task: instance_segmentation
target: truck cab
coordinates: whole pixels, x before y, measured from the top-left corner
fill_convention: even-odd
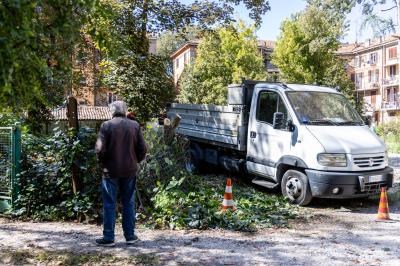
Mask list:
[[[330,198],[348,198],[365,197],[379,193],[381,187],[392,187],[393,171],[388,165],[388,157],[385,145],[379,138],[364,122],[345,96],[335,89],[326,87],[309,85],[256,82],[247,81],[242,84],[228,86],[228,106],[185,104],[173,104],[169,107],[168,118],[179,115],[182,119],[177,131],[191,140],[190,164],[197,167],[204,163],[215,165],[230,171],[245,173],[252,178],[253,183],[270,188],[280,187],[282,193],[292,204],[307,205],[313,197]]]
[[[371,131],[345,97],[335,89],[325,87],[293,84],[281,85],[260,83],[255,86],[253,93],[249,116],[248,135],[246,163],[247,171],[280,184],[283,195],[287,196],[291,202],[302,205],[308,204],[312,197],[336,198],[359,197],[379,193],[381,186],[392,186],[393,171],[388,165],[388,158],[386,148],[383,142]]]

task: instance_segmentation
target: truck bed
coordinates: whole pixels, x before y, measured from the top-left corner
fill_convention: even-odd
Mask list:
[[[204,142],[231,148],[236,150],[243,151],[246,149],[247,126],[247,122],[245,118],[245,111],[242,106],[229,105],[227,106],[188,104],[184,104],[172,103],[169,108],[167,114],[168,118],[173,119],[177,114],[182,118],[177,129],[177,133],[184,135],[191,139]]]

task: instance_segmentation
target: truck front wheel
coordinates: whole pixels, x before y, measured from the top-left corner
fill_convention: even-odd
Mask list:
[[[312,199],[312,195],[311,190],[309,183],[308,178],[305,174],[299,171],[295,170],[288,170],[283,176],[281,183],[281,188],[283,196],[287,197],[289,199],[290,203],[302,206],[309,204]]]

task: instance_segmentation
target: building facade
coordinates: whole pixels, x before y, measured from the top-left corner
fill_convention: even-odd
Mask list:
[[[179,81],[181,76],[186,65],[191,62],[196,58],[196,54],[197,48],[200,42],[199,40],[194,40],[188,42],[182,46],[175,52],[171,55],[171,59],[173,63],[173,74],[174,84],[177,89]],[[258,50],[260,54],[263,57],[266,70],[269,73],[277,73],[279,72],[278,68],[271,63],[271,57],[273,50],[275,47],[275,42],[267,40],[258,40]]]
[[[355,84],[356,95],[364,101],[364,112],[372,117],[373,122],[377,124],[391,120],[400,114],[400,98],[399,87],[400,83],[399,74],[400,59],[398,55],[399,51],[399,36],[391,35],[393,36],[383,37],[365,42],[346,45],[342,46],[338,51],[338,55],[348,60],[348,66],[347,70]]]

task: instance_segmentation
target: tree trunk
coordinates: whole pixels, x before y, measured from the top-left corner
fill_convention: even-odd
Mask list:
[[[78,108],[77,100],[72,96],[71,95],[68,99],[67,110],[68,123],[68,127],[74,129],[75,137],[79,130],[78,117],[78,111],[77,106]],[[79,176],[79,170],[77,166],[73,163],[71,166],[72,178],[73,193],[76,195],[79,192],[83,192],[83,182]]]

